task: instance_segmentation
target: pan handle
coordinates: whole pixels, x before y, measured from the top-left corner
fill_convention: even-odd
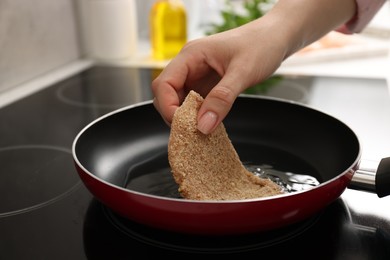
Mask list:
[[[354,189],[358,190],[362,190],[375,193],[381,198],[390,195],[390,157],[382,159],[379,163],[374,161],[362,160],[360,167],[354,174],[350,184],[348,187]]]
[[[383,158],[380,162],[378,168],[376,172],[376,181],[375,179],[376,187],[376,192],[379,198],[380,197],[384,197],[388,195],[390,195],[390,157],[386,157],[388,158]]]

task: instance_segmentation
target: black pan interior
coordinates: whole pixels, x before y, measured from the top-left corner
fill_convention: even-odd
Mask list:
[[[359,141],[353,131],[342,122],[328,115],[301,105],[276,100],[257,97],[245,97],[241,96],[236,101],[224,123],[230,138],[242,161],[254,164],[270,164],[281,170],[303,173],[312,175],[321,181],[326,181],[340,174],[350,167],[356,160],[360,151]],[[148,183],[146,189],[154,189],[149,186],[158,186],[162,178],[158,177],[161,171],[170,171],[167,156],[167,146],[169,135],[169,128],[164,122],[151,103],[127,109],[108,116],[92,125],[82,133],[77,141],[75,148],[75,154],[81,164],[90,172],[100,178],[121,187],[126,187],[130,179],[136,179],[143,175],[151,174],[146,178]],[[163,181],[174,182],[170,179]],[[165,174],[165,179],[170,177]]]

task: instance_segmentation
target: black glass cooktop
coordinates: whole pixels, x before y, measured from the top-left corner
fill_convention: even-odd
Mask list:
[[[159,256],[181,257],[211,255],[237,255],[249,257],[264,257],[278,259],[287,259],[291,257],[302,259],[390,259],[390,203],[359,191],[359,197],[349,196],[340,198],[317,215],[300,223],[270,232],[236,236],[208,237],[172,233],[143,226],[121,217],[94,199],[78,177],[73,162],[71,151],[72,142],[80,130],[93,120],[115,109],[152,98],[150,87],[153,71],[146,69],[141,69],[97,66],[89,69],[0,109],[0,259],[129,259],[141,256],[148,258]],[[364,199],[375,201],[377,210],[370,214],[363,214],[354,209],[353,205]]]

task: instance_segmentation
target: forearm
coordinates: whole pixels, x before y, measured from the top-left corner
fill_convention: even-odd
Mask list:
[[[279,0],[271,11],[270,11],[263,17],[263,21],[255,21],[260,23],[269,25],[275,33],[282,36],[279,40],[286,41],[286,49],[285,58],[302,48],[317,40],[329,32],[350,20],[356,14],[356,5],[355,0]]]

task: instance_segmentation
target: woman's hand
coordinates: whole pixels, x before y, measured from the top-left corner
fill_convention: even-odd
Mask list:
[[[167,123],[171,123],[174,113],[191,89],[196,91],[204,97],[204,101],[198,113],[198,129],[205,134],[210,134],[226,116],[230,110],[237,96],[245,89],[271,76],[286,58],[298,50],[318,39],[341,24],[349,20],[355,13],[355,0],[320,0],[316,1],[308,0],[279,0],[275,6],[265,16],[235,29],[191,41],[185,45],[181,51],[152,83],[152,89],[155,96],[154,105]]]
[[[264,80],[273,73],[283,60],[286,52],[283,46],[277,46],[266,33],[262,35],[258,29],[254,32],[255,24],[247,24],[245,28],[235,29],[189,42],[152,83],[153,92],[155,96],[154,105],[168,124],[171,122],[174,112],[191,89],[202,95],[205,99],[198,115],[198,129],[205,134],[212,132],[220,122],[224,119],[238,95],[244,90],[255,83]]]

